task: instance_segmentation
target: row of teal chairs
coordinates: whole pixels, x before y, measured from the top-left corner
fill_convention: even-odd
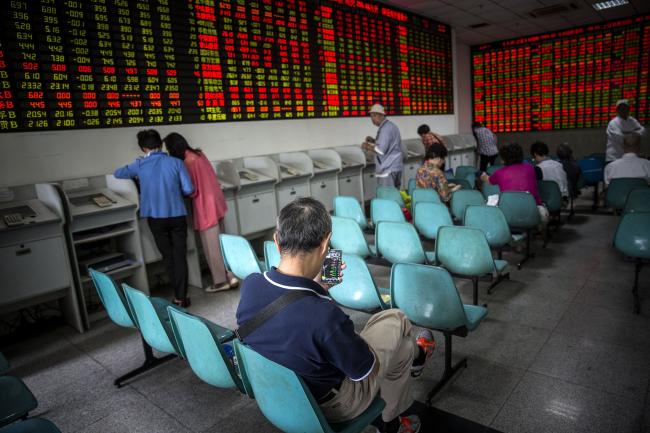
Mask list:
[[[7,374],[11,368],[9,361],[0,352],[0,433],[60,433],[60,430],[51,422],[45,419],[39,418],[28,418],[30,412],[38,407],[38,402],[32,392],[20,378],[8,375]]]
[[[607,188],[605,198],[605,205],[617,212],[621,212],[625,209],[629,195],[634,191],[641,191],[648,190],[650,193],[650,187],[645,179],[641,178],[617,178],[611,180]],[[637,194],[639,198],[634,199],[630,204],[630,208],[633,208],[639,205],[649,206],[647,201],[643,200],[648,197],[648,192],[645,193],[641,192]]]
[[[116,324],[123,325],[123,317],[129,317],[144,339],[150,346],[161,352],[174,354],[188,361],[189,366],[200,379],[215,387],[236,389],[254,399],[265,416],[278,428],[289,433],[309,431],[328,433],[339,432],[359,433],[380,414],[385,404],[379,397],[360,416],[346,423],[331,425],[327,422],[318,405],[302,379],[293,372],[265,358],[234,338],[234,332],[190,313],[163,299],[149,296],[140,291],[125,284],[120,287],[106,274],[91,269],[91,277],[109,316]],[[227,353],[226,345],[232,345],[234,358]],[[113,299],[117,302],[105,302]]]
[[[632,258],[635,264],[634,282],[632,291],[633,295],[633,312],[639,315],[641,306],[639,295],[639,276],[642,268],[650,259],[650,212],[631,211],[624,214],[618,224],[614,238],[614,246],[625,255]],[[647,202],[643,205],[648,206]]]

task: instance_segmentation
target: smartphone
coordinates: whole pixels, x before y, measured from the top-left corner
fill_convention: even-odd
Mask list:
[[[342,282],[342,273],[341,269],[342,265],[342,250],[330,249],[323,263],[321,275],[321,281],[326,284],[331,285],[335,285]]]

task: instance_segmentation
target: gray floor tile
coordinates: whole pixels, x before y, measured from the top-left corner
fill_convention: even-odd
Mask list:
[[[645,347],[650,338],[650,318],[628,312],[575,303],[571,305],[556,330],[557,332],[584,337],[595,340],[602,340],[615,344],[619,344],[637,347]]]
[[[182,424],[194,431],[202,431],[217,423],[221,419],[229,417],[232,411],[249,403],[249,399],[233,389],[222,389],[211,386],[203,382],[195,375],[184,361],[179,360],[170,362],[157,368],[155,374],[150,374],[132,382],[131,386],[157,406],[176,419]]]
[[[281,432],[267,420],[254,402],[249,403],[234,410],[229,417],[224,419],[200,433],[246,432],[265,433],[276,433]]]
[[[468,337],[462,338],[454,337],[454,352],[465,353],[507,366],[524,369],[530,366],[550,334],[551,331],[517,324],[503,322],[491,319],[488,312],[488,316],[475,331],[469,333]]]
[[[484,425],[489,425],[497,414],[499,410],[523,375],[525,371],[489,362],[477,357],[468,357],[468,367],[459,371],[456,375],[438,394],[432,401],[433,406],[451,413],[467,418]],[[424,401],[428,393],[437,382],[444,369],[444,363],[442,346],[440,346],[440,354],[430,368],[427,368],[424,375],[412,383],[415,400]],[[455,353],[454,362],[459,361],[462,357],[462,353]]]
[[[565,433],[601,433],[631,433],[639,431],[640,423],[641,403],[637,400],[628,399],[576,385],[542,375],[527,373],[514,391],[491,426],[506,433],[512,432],[523,433],[544,433],[548,432]]]
[[[511,323],[515,323],[527,326],[552,330],[557,326],[570,304],[568,302],[546,297],[541,297],[528,291],[523,291],[511,301],[507,302],[494,302],[491,298],[487,297],[490,318],[504,322]]]
[[[171,416],[152,404],[147,399],[142,399],[135,404],[125,405],[121,409],[114,412],[90,425],[84,429],[78,431],[81,433],[150,433],[154,432],[159,433],[189,433],[193,432],[184,426]]]
[[[547,342],[529,370],[588,387],[617,394],[624,397],[642,400],[646,393],[650,376],[650,349],[631,348],[624,346],[614,345],[601,341],[555,333]]]
[[[633,280],[619,280],[618,282],[608,281],[600,281],[589,279],[581,291],[575,298],[574,302],[601,307],[609,309],[615,309],[627,312],[631,312],[633,308],[633,299],[632,290]],[[650,291],[644,290],[640,290],[641,310],[642,315],[650,318]],[[650,287],[650,285],[640,286],[642,287]]]

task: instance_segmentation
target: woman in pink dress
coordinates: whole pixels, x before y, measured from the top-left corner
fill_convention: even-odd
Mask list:
[[[183,136],[177,133],[171,133],[163,139],[167,150],[170,155],[183,160],[195,188],[195,192],[191,195],[193,207],[193,219],[194,229],[199,232],[204,253],[212,275],[213,284],[204,290],[209,293],[230,289],[238,286],[239,280],[226,270],[220,247],[219,235],[223,230],[223,219],[227,211],[225,198],[213,167],[202,151],[191,147]]]

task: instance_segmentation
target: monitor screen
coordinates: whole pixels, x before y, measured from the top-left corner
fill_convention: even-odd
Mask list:
[[[0,131],[5,132],[254,120],[364,116],[375,101],[385,105],[390,115],[453,114],[451,30],[447,25],[371,1],[323,0],[9,0],[3,3],[0,36]]]
[[[495,132],[554,130],[574,128],[604,128],[614,115],[616,101],[623,98],[629,99],[633,116],[643,124],[650,122],[649,109],[650,61],[650,16],[639,16],[634,18],[603,23],[556,32],[472,47],[473,93],[474,120],[484,123]]]

